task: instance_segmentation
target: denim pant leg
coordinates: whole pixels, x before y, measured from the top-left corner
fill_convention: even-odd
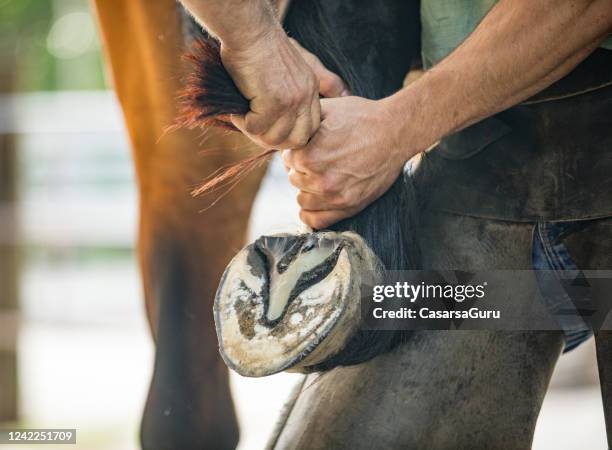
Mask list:
[[[583,224],[579,222],[562,222],[558,223],[538,222],[535,228],[532,255],[533,269],[542,273],[536,273],[541,294],[549,310],[559,324],[564,334],[565,342],[564,352],[570,351],[585,341],[592,335],[592,331],[582,318],[576,306],[562,285],[561,278],[567,280],[570,274],[573,278],[579,274],[579,270],[561,239],[565,234],[570,233]],[[562,277],[561,272],[565,273]]]

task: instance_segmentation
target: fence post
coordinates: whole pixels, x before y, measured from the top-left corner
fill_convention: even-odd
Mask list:
[[[16,181],[17,175],[15,136],[11,134],[0,134],[0,422],[17,421],[18,410],[17,365],[17,324],[19,269],[19,261],[17,237],[17,220],[16,213],[17,185]]]

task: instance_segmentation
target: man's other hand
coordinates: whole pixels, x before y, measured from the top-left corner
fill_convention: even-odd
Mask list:
[[[339,77],[325,68],[316,56],[303,49],[296,41],[287,37],[283,31],[273,28],[266,34],[243,48],[235,48],[221,47],[221,55],[223,63],[241,92],[250,102],[250,111],[244,116],[232,115],[233,124],[260,146],[268,148],[290,149],[303,147],[320,126],[320,107],[319,94],[326,97],[337,97],[349,94],[347,87]]]
[[[322,100],[322,122],[318,131],[304,148],[282,151],[282,159],[289,173],[289,180],[299,191],[297,199],[300,209],[300,218],[307,225],[315,229],[325,228],[360,211],[383,194],[396,179],[408,159],[422,149],[418,147],[407,146],[398,131],[397,118],[392,116],[384,101],[374,101],[356,97]]]

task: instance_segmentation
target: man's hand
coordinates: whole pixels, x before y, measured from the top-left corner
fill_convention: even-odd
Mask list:
[[[319,94],[328,97],[348,95],[348,91],[342,80],[335,74],[326,69],[316,56],[303,49],[296,41],[288,38],[282,31],[274,31],[242,50],[227,49],[221,46],[221,55],[224,65],[239,89],[250,101],[250,111],[244,116],[232,116],[233,124],[260,146],[271,148],[296,148],[303,147],[318,128],[320,121],[320,109]]]
[[[340,78],[323,67],[318,59],[289,38],[282,28],[278,19],[288,5],[288,1],[274,2],[265,0],[179,0],[197,21],[221,41],[221,57],[224,65],[240,91],[250,102],[250,112],[243,116],[232,116],[233,123],[259,145],[270,148],[295,148],[305,145],[318,127],[320,122],[319,93],[330,98],[347,94],[346,87]],[[275,2],[282,9],[277,11],[271,7]]]
[[[283,161],[289,172],[289,181],[300,190],[297,200],[300,206],[300,219],[314,229],[322,229],[344,218],[354,215],[383,194],[396,179],[408,159],[422,149],[405,146],[405,136],[400,139],[395,126],[396,118],[391,117],[385,101],[373,101],[355,97],[321,100],[322,116],[321,126],[305,148],[282,151]]]

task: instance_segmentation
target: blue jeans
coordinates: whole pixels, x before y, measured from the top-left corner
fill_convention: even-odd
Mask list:
[[[549,310],[556,318],[564,334],[565,342],[564,352],[570,351],[592,336],[592,331],[580,315],[577,307],[565,290],[557,277],[562,270],[565,278],[574,271],[578,275],[579,270],[565,246],[562,242],[562,238],[585,224],[582,220],[576,222],[538,222],[535,227],[532,251],[532,262],[534,270],[547,271],[540,274],[536,273],[541,294]]]

